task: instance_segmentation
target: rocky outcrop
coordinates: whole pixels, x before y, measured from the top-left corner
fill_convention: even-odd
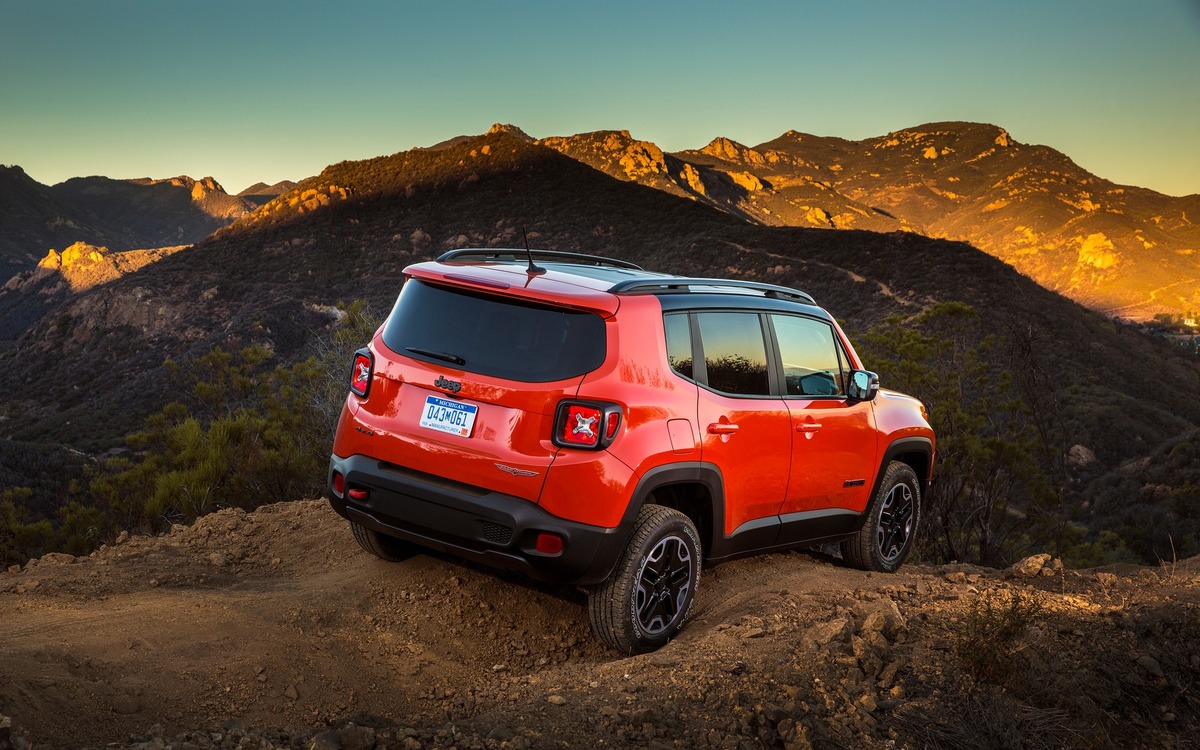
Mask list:
[[[530,136],[517,126],[510,124],[494,123],[485,135],[493,135],[503,133],[517,138],[525,142],[534,142],[535,139]]]
[[[700,173],[694,166],[685,162],[678,176],[680,180],[696,193],[702,195],[706,195],[706,189],[701,178]]]
[[[767,160],[762,153],[724,137],[717,137],[699,151],[701,153],[727,161],[760,166],[765,164]]]
[[[64,249],[61,253],[51,248],[33,270],[13,277],[2,288],[7,292],[35,292],[42,295],[56,295],[62,292],[79,293],[110,282],[181,250],[186,246],[114,252],[105,247],[98,247],[82,242],[77,242]]]
[[[729,177],[735,184],[749,192],[758,191],[763,190],[765,186],[763,181],[749,171],[742,171],[740,172],[731,172],[727,173]]]
[[[543,139],[537,142],[607,173],[624,180],[647,182],[667,175],[668,170],[662,150],[654,143],[634,139],[628,130],[615,131],[600,131],[568,137],[555,137]]]

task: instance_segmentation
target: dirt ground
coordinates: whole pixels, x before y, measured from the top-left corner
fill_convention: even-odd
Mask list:
[[[504,748],[617,747],[681,748],[1026,747],[1196,747],[1200,729],[1200,558],[1157,567],[1063,572],[1054,561],[1038,559],[1011,570],[910,566],[893,576],[847,570],[834,558],[808,551],[768,555],[705,569],[690,623],[676,640],[655,654],[627,658],[602,648],[590,632],[582,593],[570,587],[548,587],[440,557],[420,556],[402,563],[384,563],[359,550],[344,522],[321,499],[268,506],[252,513],[226,510],[158,537],[128,537],[85,558],[51,555],[0,575],[0,748]]]

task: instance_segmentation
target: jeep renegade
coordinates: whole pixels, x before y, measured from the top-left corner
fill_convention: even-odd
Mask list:
[[[846,564],[867,570],[894,572],[908,556],[919,528],[923,494],[931,480],[935,441],[923,405],[911,397],[881,389],[876,374],[866,371],[835,319],[803,291],[747,281],[680,277],[646,271],[623,260],[549,251],[465,249],[408,267],[396,305],[371,342],[354,356],[349,393],[338,424],[328,474],[328,497],[363,549],[385,560],[399,561],[427,547],[541,580],[585,586],[592,629],[605,644],[628,654],[655,650],[680,630],[695,599],[702,565],[744,555],[838,541]]]

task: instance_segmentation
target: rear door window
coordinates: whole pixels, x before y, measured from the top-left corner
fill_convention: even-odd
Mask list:
[[[767,365],[766,348],[760,316],[756,313],[732,312],[703,312],[696,315],[702,340],[707,385],[713,389],[727,394],[764,396],[771,394]]]
[[[597,314],[435,285],[412,279],[405,284],[383,332],[383,342],[392,350],[405,356],[482,375],[526,382],[548,382],[577,377],[598,368],[604,361],[606,346],[604,321]]]
[[[689,317],[686,313],[668,315],[664,317],[664,328],[667,347],[668,362],[674,371],[687,378],[694,380],[692,344]]]

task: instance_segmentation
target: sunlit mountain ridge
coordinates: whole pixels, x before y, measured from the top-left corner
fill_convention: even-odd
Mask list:
[[[1002,128],[986,124],[950,122],[928,124],[858,141],[789,132],[752,148],[722,137],[699,149],[666,154],[653,143],[635,140],[627,131],[603,131],[538,141],[615,177],[691,198],[761,224],[837,229],[900,230],[967,242],[1008,263],[1037,282],[1104,313],[1141,321],[1160,313],[1180,315],[1200,307],[1200,195],[1172,197],[1143,188],[1119,185],[1087,171],[1051,147],[1021,144]]]

